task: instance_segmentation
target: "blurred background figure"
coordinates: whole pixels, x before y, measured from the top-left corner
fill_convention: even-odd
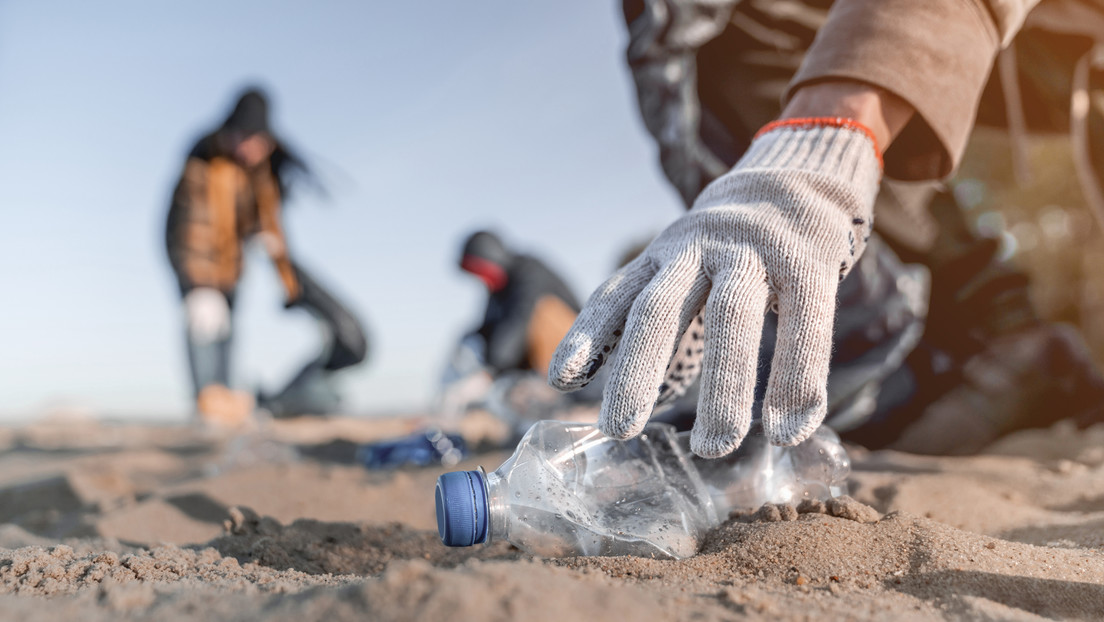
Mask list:
[[[367,354],[367,340],[356,318],[291,258],[282,226],[281,201],[287,194],[293,177],[309,175],[309,169],[270,128],[267,97],[260,89],[246,89],[223,124],[197,142],[188,155],[183,172],[173,194],[165,235],[170,263],[178,281],[186,323],[187,348],[194,389],[196,410],[204,421],[234,427],[246,422],[257,404],[275,416],[330,413],[339,406],[340,397],[330,381],[331,372],[362,362]],[[303,308],[319,320],[325,336],[322,352],[303,367],[284,388],[271,395],[259,393],[256,399],[251,393],[231,388],[230,350],[233,331],[232,313],[235,291],[241,278],[245,243],[255,238],[270,256],[283,289],[285,308]]]
[[[596,405],[601,394],[592,392],[581,395],[562,395],[547,384],[547,368],[555,348],[571,326],[579,310],[579,302],[561,277],[539,258],[511,251],[495,233],[479,230],[465,238],[458,267],[479,279],[486,288],[487,302],[481,326],[463,336],[446,363],[433,409],[434,416],[419,430],[407,436],[363,445],[357,449],[357,461],[371,469],[455,464],[470,452],[465,437],[482,438],[482,444],[506,446],[518,440],[534,421],[542,419],[595,419],[593,408],[584,414],[574,408],[586,399]]]
[[[627,111],[620,17],[607,2],[574,6],[514,5],[478,9],[437,2],[432,9],[399,3],[334,3],[270,8],[259,2],[135,6],[114,0],[95,7],[67,0],[59,13],[32,3],[0,3],[0,87],[6,95],[0,117],[0,155],[8,173],[0,188],[0,205],[16,206],[0,231],[4,287],[34,298],[35,306],[8,304],[1,315],[5,325],[25,327],[3,336],[0,377],[8,378],[0,418],[23,418],[66,409],[125,419],[189,420],[195,403],[180,329],[178,285],[165,269],[165,214],[188,153],[202,134],[222,126],[243,86],[260,82],[271,96],[270,125],[324,184],[326,203],[316,210],[312,184],[295,185],[280,203],[293,263],[301,263],[365,323],[372,364],[347,368],[336,375],[345,414],[364,416],[425,415],[434,404],[444,364],[460,336],[479,323],[487,293],[470,278],[457,278],[456,262],[464,236],[489,222],[526,240],[525,251],[548,260],[578,295],[595,287],[615,260],[611,239],[640,237],[670,221],[674,198],[651,163],[643,129]],[[319,348],[316,324],[306,312],[284,313],[282,287],[259,243],[249,246],[233,304],[232,387],[277,392]],[[55,183],[58,171],[67,171],[71,183]],[[442,172],[427,183],[426,170]]]
[[[484,363],[493,374],[519,370],[531,370],[544,376],[554,350],[571,325],[580,308],[578,301],[562,279],[539,259],[510,251],[494,233],[480,231],[471,235],[465,243],[460,261],[460,268],[482,280],[487,289],[488,301],[481,326],[474,332],[482,341]]]
[[[444,421],[454,420],[474,405],[484,406],[493,414],[522,431],[534,420],[543,419],[581,402],[597,402],[601,395],[591,392],[578,396],[562,396],[548,387],[546,379],[548,365],[554,350],[573,322],[580,308],[578,300],[562,278],[543,261],[530,255],[514,252],[495,234],[487,231],[476,231],[464,243],[459,262],[462,270],[478,278],[486,288],[487,301],[483,319],[479,327],[464,336],[450,360],[443,376],[438,409]]]

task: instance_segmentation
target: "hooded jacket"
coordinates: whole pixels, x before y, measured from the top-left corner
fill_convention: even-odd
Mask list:
[[[189,152],[182,174],[173,193],[166,230],[166,242],[169,258],[182,293],[198,287],[213,288],[231,296],[241,275],[243,242],[253,235],[261,232],[267,236],[266,244],[290,304],[300,297],[301,288],[290,260],[281,221],[281,201],[286,191],[288,173],[295,168],[305,170],[303,164],[273,134],[269,126],[267,100],[262,92],[250,89],[242,95],[226,121],[215,131],[201,138]],[[276,147],[270,157],[249,171],[233,158],[233,146],[238,140],[257,134],[267,135]]]
[[[507,249],[495,235],[488,232],[477,232],[467,239],[461,259],[461,267],[483,278],[491,288],[482,324],[475,332],[483,338],[486,347],[485,362],[495,373],[517,369],[530,369],[544,373],[556,347],[571,325],[580,309],[578,301],[562,279],[541,261],[528,255],[516,254]]]

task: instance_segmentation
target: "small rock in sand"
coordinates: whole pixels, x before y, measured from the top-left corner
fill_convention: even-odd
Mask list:
[[[800,514],[827,514],[827,507],[824,501],[817,499],[804,499],[797,507],[797,512]]]
[[[753,522],[773,522],[792,521],[797,519],[798,515],[798,511],[794,506],[787,504],[775,504],[767,503],[762,506],[754,513],[747,517],[746,521]]]
[[[833,516],[863,523],[872,523],[877,522],[881,519],[881,515],[873,508],[856,500],[850,496],[845,495],[829,500],[826,505],[829,514]]]

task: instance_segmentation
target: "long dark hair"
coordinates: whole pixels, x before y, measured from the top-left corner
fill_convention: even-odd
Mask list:
[[[274,150],[269,160],[272,171],[280,188],[281,195],[285,196],[295,180],[307,183],[324,194],[324,190],[309,165],[281,138],[272,131],[269,121],[269,106],[267,94],[260,87],[249,87],[243,91],[231,113],[214,134],[219,143],[230,144],[244,137],[260,133],[266,134],[274,143]]]

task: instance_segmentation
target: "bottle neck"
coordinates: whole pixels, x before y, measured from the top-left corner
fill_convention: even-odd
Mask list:
[[[508,521],[508,482],[497,474],[492,472],[484,475],[487,489],[488,509],[488,526],[487,543],[506,540],[509,536]]]

